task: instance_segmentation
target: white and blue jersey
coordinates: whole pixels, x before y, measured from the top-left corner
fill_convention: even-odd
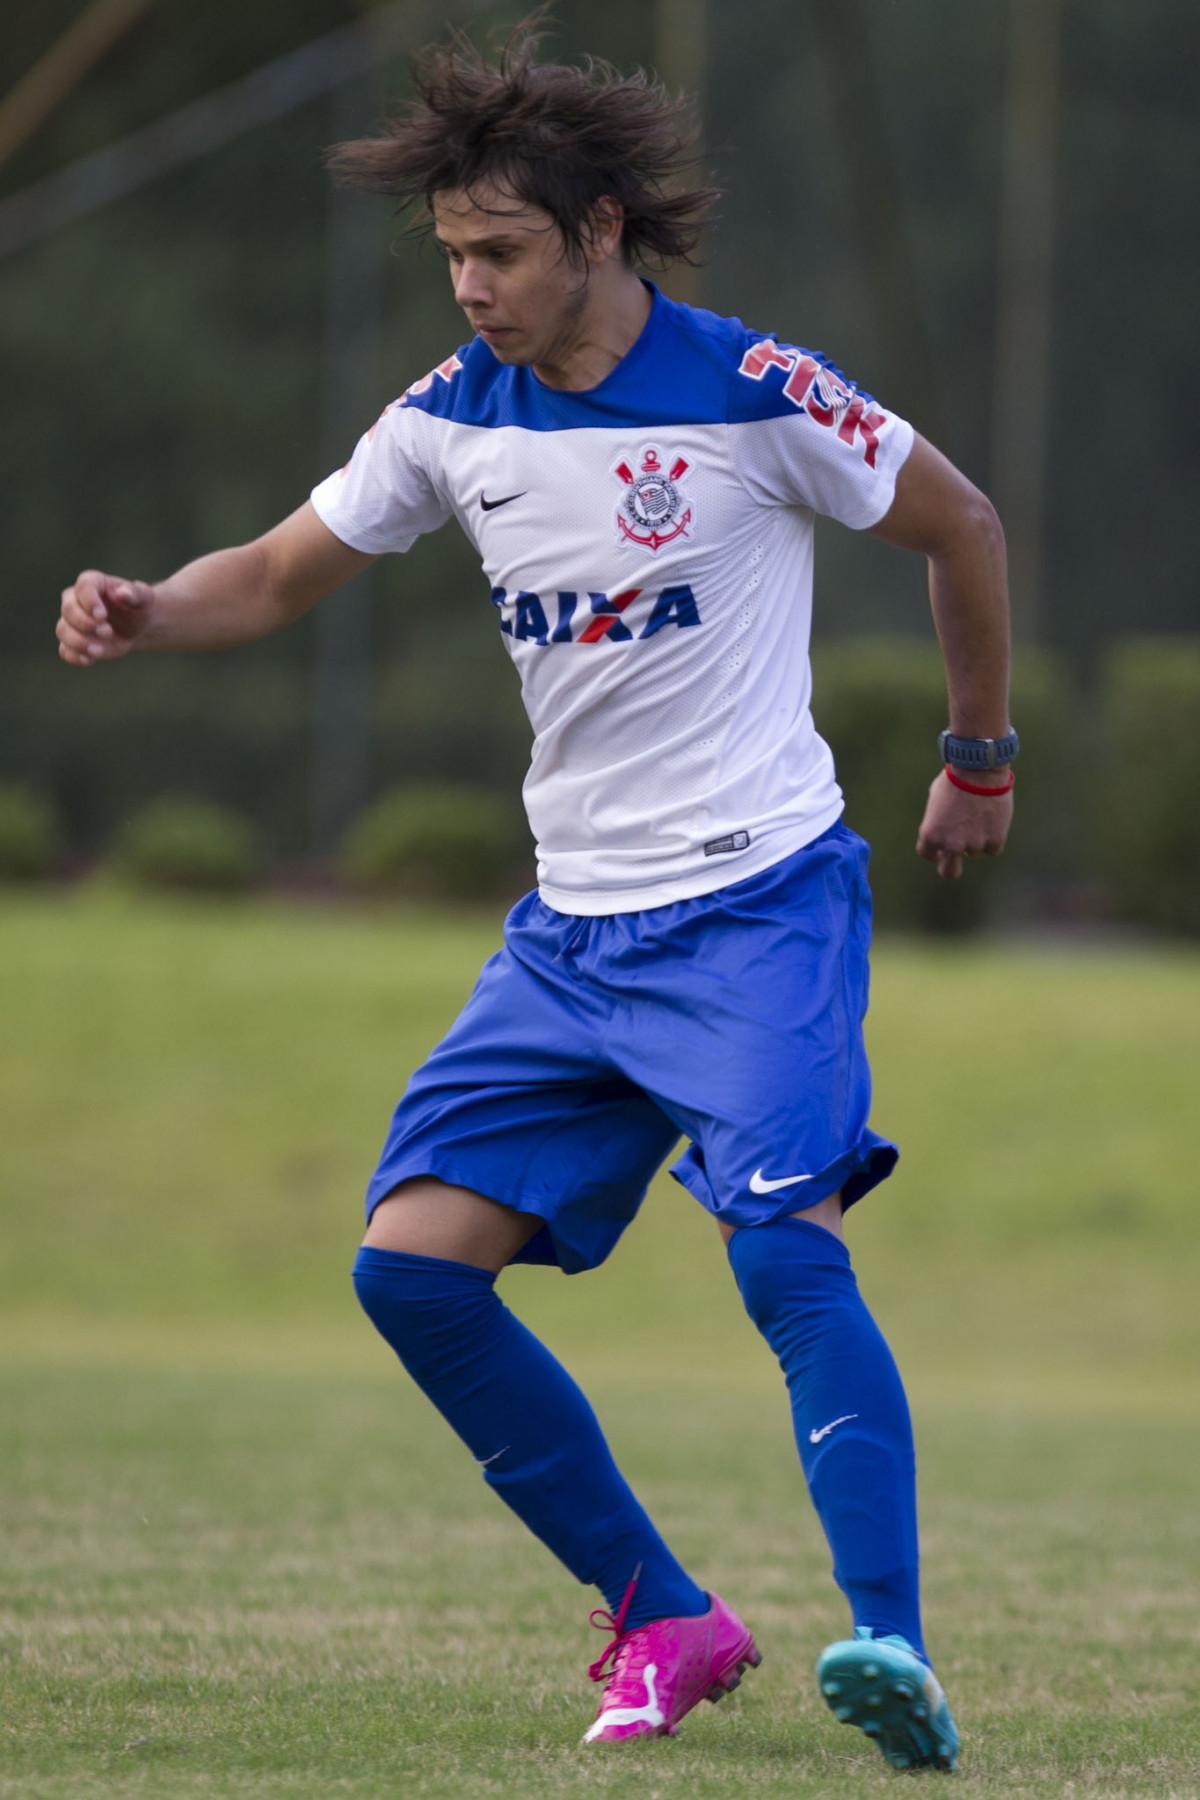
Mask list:
[[[654,289],[651,316],[631,350],[598,386],[580,393],[547,388],[529,368],[502,364],[479,338],[458,351],[386,410],[343,468],[313,490],[314,508],[339,539],[368,554],[401,551],[454,516],[480,553],[502,639],[517,668],[535,737],[524,799],[537,845],[540,898],[557,912],[595,916],[643,910],[710,893],[759,873],[820,837],[843,808],[830,754],[812,724],[809,655],[814,514],[823,513],[861,530],[883,518],[913,440],[912,430],[817,356],[707,312],[671,302]]]

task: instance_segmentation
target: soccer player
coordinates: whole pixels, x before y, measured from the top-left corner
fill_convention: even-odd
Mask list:
[[[799,1453],[854,1625],[818,1662],[819,1688],[838,1718],[863,1728],[895,1767],[953,1767],[959,1738],[921,1636],[913,1434],[896,1364],[856,1289],[842,1215],[891,1172],[898,1151],[868,1126],[870,1081],[862,1040],[870,917],[865,845],[841,823],[842,795],[808,709],[813,520],[819,512],[928,558],[932,610],[946,666],[950,720],[916,845],[944,878],[1003,845],[1012,813],[1003,537],[989,502],[914,430],[812,352],[663,297],[637,267],[689,254],[713,190],[679,185],[689,157],[681,104],[640,75],[543,65],[527,30],[494,63],[461,38],[424,56],[416,101],[379,136],[339,147],[338,172],[424,209],[472,338],[394,402],[304,506],[252,544],[216,551],[154,585],[88,570],[62,596],[60,656],[83,668],[135,651],[194,650],[248,641],[287,624],[373,560],[456,518],[487,570],[492,625],[517,668],[535,737],[524,798],[538,846],[538,888],[516,905],[464,1011],[401,1097],[367,1200],[368,1229],[353,1272],[360,1302],[410,1374],[469,1447],[490,1486],[576,1577],[605,1594],[613,1640],[589,1673],[605,1687],[588,1743],[672,1732],[698,1700],[728,1691],[761,1656],[748,1627],[679,1563],[616,1466],[592,1411],[571,1377],[496,1296],[497,1272],[521,1259],[578,1271],[600,1265],[638,1209],[652,1175],[681,1134],[691,1142],[671,1171],[716,1221],[745,1306],[783,1366]]]

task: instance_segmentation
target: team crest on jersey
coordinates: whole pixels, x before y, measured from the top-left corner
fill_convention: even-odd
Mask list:
[[[684,458],[677,456],[668,468],[664,466],[659,450],[653,446],[646,446],[636,469],[627,458],[615,465],[614,474],[625,486],[616,514],[619,531],[624,539],[656,552],[668,543],[685,534],[693,518],[693,507],[678,485],[690,466]]]

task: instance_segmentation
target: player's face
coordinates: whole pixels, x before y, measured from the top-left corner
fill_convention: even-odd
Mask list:
[[[556,367],[579,339],[590,304],[589,269],[567,255],[561,233],[551,215],[487,183],[470,190],[439,192],[433,202],[436,239],[449,265],[456,299],[474,329],[502,362]]]

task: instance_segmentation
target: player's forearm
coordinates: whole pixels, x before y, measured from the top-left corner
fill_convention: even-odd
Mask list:
[[[298,610],[294,596],[289,596],[272,578],[271,562],[261,540],[247,545],[220,550],[193,561],[162,582],[154,584],[147,625],[136,641],[137,650],[213,650],[237,645],[260,638],[290,622]]]
[[[289,623],[376,560],[373,555],[352,549],[325,526],[309,501],[253,543],[203,556],[156,585],[85,569],[63,594],[56,632],[60,657],[70,665],[86,669],[142,649],[161,651],[219,649],[252,641]]]
[[[1010,631],[1004,535],[995,511],[981,494],[975,507],[958,520],[950,541],[928,553],[931,608],[946,670],[950,731],[963,737],[1000,737],[1010,729],[1009,704]]]
[[[950,728],[959,737],[1000,737],[1008,731],[1009,619],[1004,534],[998,518],[988,499],[931,444],[918,435],[898,475],[892,507],[872,532],[889,544],[925,555],[928,560],[931,606],[946,669]]]

